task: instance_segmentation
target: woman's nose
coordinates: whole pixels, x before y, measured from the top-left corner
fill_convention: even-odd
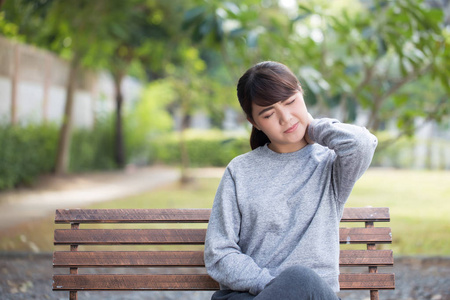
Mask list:
[[[287,109],[283,108],[281,110],[280,108],[279,119],[279,124],[282,125],[283,125],[290,121],[291,115],[289,111]]]

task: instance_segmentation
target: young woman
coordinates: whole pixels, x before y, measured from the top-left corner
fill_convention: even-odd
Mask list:
[[[335,293],[339,291],[339,224],[345,203],[356,181],[369,166],[378,140],[364,128],[341,123],[333,119],[313,119],[307,110],[303,97],[303,91],[295,75],[285,65],[275,62],[262,62],[252,67],[239,79],[237,93],[242,108],[253,127],[250,140],[252,151],[234,158],[227,167],[217,191],[207,231],[205,246],[205,265],[210,276],[220,283],[221,290],[213,294],[212,299],[338,299]]]

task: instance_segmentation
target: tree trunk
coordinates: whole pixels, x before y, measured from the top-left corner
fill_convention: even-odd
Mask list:
[[[47,55],[46,59],[46,63],[44,80],[43,89],[43,102],[42,106],[43,114],[43,120],[44,124],[47,124],[48,120],[48,113],[49,93],[51,85],[51,78],[52,70],[53,58]]]
[[[10,121],[12,125],[16,125],[17,123],[17,94],[19,77],[20,59],[20,48],[19,44],[15,44],[14,49],[14,56],[12,61],[12,65],[11,88],[11,107],[10,112],[11,116]]]
[[[113,75],[114,79],[115,88],[116,110],[115,135],[115,159],[116,163],[119,168],[123,168],[125,165],[125,152],[123,132],[122,116],[123,104],[123,95],[121,85],[124,76],[122,72],[117,72],[119,73]]]
[[[377,131],[378,130],[380,126],[379,113],[381,106],[385,98],[386,97],[378,97],[378,96],[374,98],[374,102],[371,109],[370,114],[370,116],[368,122],[366,126],[369,130],[373,131]]]
[[[66,91],[66,100],[64,113],[61,127],[60,132],[55,171],[57,175],[65,174],[68,172],[70,153],[71,140],[72,126],[72,115],[74,100],[75,89],[76,85],[76,81],[79,65],[79,59],[76,55],[73,59],[70,66],[69,74]]]
[[[340,97],[340,105],[341,117],[341,121],[344,123],[348,123],[349,121],[348,105],[347,100],[348,102],[347,95],[344,93],[342,93]]]
[[[192,179],[189,173],[189,169],[190,165],[189,155],[186,143],[185,133],[187,128],[189,127],[190,119],[190,115],[183,112],[180,131],[180,143],[181,165],[181,183],[184,184],[189,183]]]

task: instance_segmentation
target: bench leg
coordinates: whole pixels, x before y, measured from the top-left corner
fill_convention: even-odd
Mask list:
[[[69,294],[69,300],[78,300],[77,293],[77,291],[70,291]],[[76,230],[78,230],[80,224],[78,223],[71,223],[71,229]],[[78,251],[78,245],[70,245],[70,251]],[[78,274],[78,268],[70,268],[70,274]]]
[[[77,291],[70,291],[69,294],[69,300],[76,300],[78,299],[77,295]]]

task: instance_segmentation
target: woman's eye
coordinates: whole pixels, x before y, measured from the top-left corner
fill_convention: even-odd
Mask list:
[[[272,112],[271,114],[264,116],[264,119],[269,119],[273,114]]]
[[[293,100],[285,104],[288,105],[293,104],[296,100],[297,99],[293,99]]]

